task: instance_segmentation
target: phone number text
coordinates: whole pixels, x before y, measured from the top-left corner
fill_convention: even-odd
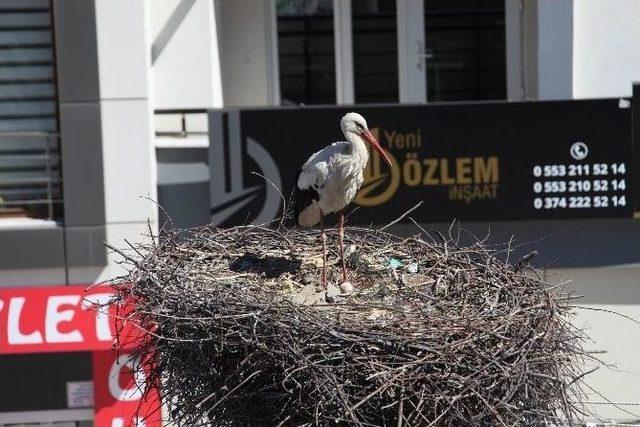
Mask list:
[[[533,205],[535,209],[572,209],[595,208],[613,208],[626,206],[626,197],[623,195],[615,196],[581,196],[559,197],[551,197],[535,198],[533,201]]]
[[[625,179],[615,179],[611,180],[601,179],[597,179],[593,180],[571,180],[565,181],[561,180],[547,181],[544,182],[538,181],[533,182],[533,191],[536,193],[563,193],[567,192],[571,193],[588,192],[598,192],[621,191],[626,190],[627,186]]]
[[[596,163],[594,164],[573,164],[565,165],[561,164],[555,165],[537,165],[533,167],[533,177],[540,177],[588,176],[622,175],[626,174],[626,167],[625,163]]]

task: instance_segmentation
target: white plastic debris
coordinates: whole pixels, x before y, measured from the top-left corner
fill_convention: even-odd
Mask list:
[[[348,281],[344,281],[346,282],[341,283],[339,287],[342,293],[345,294],[349,294],[353,293],[354,289],[353,285]]]

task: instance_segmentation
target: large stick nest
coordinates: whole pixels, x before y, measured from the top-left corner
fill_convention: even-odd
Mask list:
[[[347,263],[354,291],[337,288],[341,275],[334,230],[329,230],[329,290],[320,286],[321,248],[318,231],[276,230],[254,226],[225,229],[204,228],[166,233],[159,242],[135,248],[141,258],[134,261],[129,276],[114,285],[122,298],[134,296],[136,307],[125,317],[151,332],[136,351],[145,358],[152,381],[156,382],[175,422],[180,425],[322,425],[337,422],[353,425],[533,425],[572,421],[579,413],[581,363],[587,356],[582,348],[583,334],[571,325],[569,304],[524,260],[510,264],[480,241],[469,247],[458,247],[454,239],[437,234],[402,238],[381,231],[348,228],[346,234]]]

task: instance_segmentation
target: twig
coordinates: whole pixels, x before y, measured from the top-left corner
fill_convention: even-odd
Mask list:
[[[408,210],[403,213],[402,215],[386,225],[380,228],[379,231],[383,231],[399,222],[412,212],[421,206],[424,202],[425,201],[420,201],[414,206]]]

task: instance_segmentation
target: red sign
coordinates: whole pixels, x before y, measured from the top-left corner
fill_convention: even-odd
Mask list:
[[[113,290],[106,286],[93,287],[87,290],[81,286],[58,286],[35,288],[0,288],[0,354],[50,352],[89,351],[111,349],[114,343],[118,313],[118,307],[98,307],[109,302],[113,294]],[[126,334],[141,334],[140,330],[130,327]]]
[[[93,351],[93,365],[95,404],[95,415],[94,426],[99,427],[159,427],[161,417],[159,393],[155,388],[145,392],[146,375],[126,351],[128,347],[144,337],[144,333],[130,323],[123,329],[120,319],[128,306],[109,306],[114,291],[108,286],[96,286],[87,290],[82,286],[58,286],[52,287],[0,288],[0,354],[83,351]],[[119,352],[111,351],[117,334],[120,341]]]
[[[93,352],[93,371],[95,392],[95,411],[94,426],[99,427],[161,427],[161,407],[159,395],[156,389],[146,390],[146,374],[140,366],[139,362],[129,354],[123,353],[117,354],[111,351]]]

